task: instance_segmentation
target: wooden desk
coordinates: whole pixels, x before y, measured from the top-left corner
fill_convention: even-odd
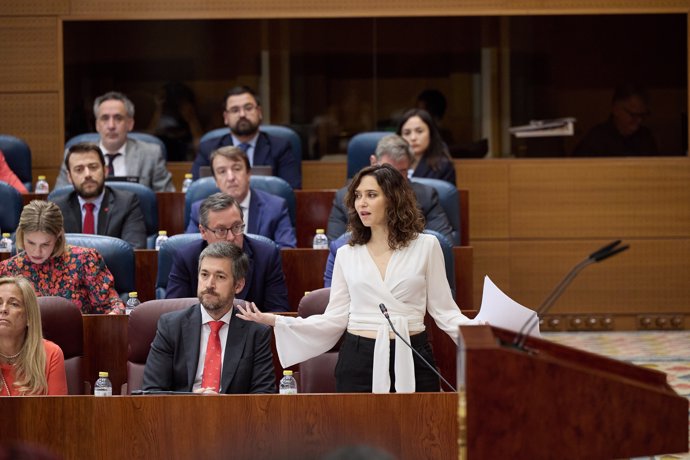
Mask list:
[[[169,236],[185,232],[184,221],[185,194],[181,192],[157,192],[156,196],[158,207],[159,229],[166,230]]]
[[[342,446],[364,444],[384,449],[400,460],[434,459],[439,460],[457,459],[457,395],[453,393],[414,394],[328,394],[285,396],[281,395],[228,395],[218,396],[180,395],[95,398],[91,396],[3,398],[3,415],[0,419],[0,441],[18,440],[39,444],[66,459],[98,458],[103,459],[203,459],[304,460],[317,459]]]
[[[285,248],[281,250],[281,255],[283,271],[285,275],[288,292],[288,301],[292,311],[296,311],[300,300],[306,291],[311,291],[323,287],[323,276],[329,252],[325,249],[298,248],[292,249]]]

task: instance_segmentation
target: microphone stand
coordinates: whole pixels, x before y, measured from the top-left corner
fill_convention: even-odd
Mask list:
[[[630,245],[620,246],[621,240],[616,240],[601,248],[594,252],[574,267],[570,271],[543,302],[534,315],[527,320],[520,329],[514,340],[513,345],[518,348],[523,349],[528,336],[537,325],[539,321],[540,316],[547,312],[564,291],[579,273],[586,267],[590,265],[601,261],[628,249]]]
[[[391,328],[398,338],[417,355],[417,357],[421,359],[425,365],[437,375],[453,392],[458,392],[423,356],[416,350],[412,347],[410,343],[401,336],[395,328],[389,316],[387,309],[383,303],[379,303],[379,307],[381,311],[387,320]]]

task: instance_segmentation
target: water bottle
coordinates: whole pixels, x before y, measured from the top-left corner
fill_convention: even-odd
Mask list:
[[[182,192],[185,193],[187,192],[190,185],[192,184],[193,180],[193,175],[190,173],[186,173],[184,177],[185,177],[183,182],[182,185]]]
[[[94,396],[100,397],[103,396],[112,396],[112,384],[108,377],[109,377],[108,372],[103,372],[99,372],[99,377],[94,386]]]
[[[48,194],[49,192],[49,185],[44,175],[39,175],[36,184],[35,189],[35,193],[40,194]]]
[[[317,229],[315,235],[313,239],[313,249],[329,249],[328,242],[328,238],[326,237],[324,229]]]
[[[283,376],[280,382],[279,389],[279,394],[298,394],[297,388],[297,384],[295,379],[293,376],[293,370],[283,370]]]
[[[134,291],[129,293],[129,297],[127,301],[125,310],[126,314],[126,315],[130,315],[132,311],[133,310],[138,306],[140,305],[140,302],[138,298],[138,293]]]
[[[167,235],[167,231],[163,230],[161,230],[158,235],[155,241],[155,248],[156,250],[160,250],[161,245],[168,239]]]
[[[4,233],[2,234],[2,238],[0,241],[0,253],[11,253],[12,251],[12,241],[10,238],[10,233]]]

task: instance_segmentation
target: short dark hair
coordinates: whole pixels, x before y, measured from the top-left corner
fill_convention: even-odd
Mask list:
[[[261,106],[260,98],[253,89],[248,86],[243,85],[239,85],[232,88],[227,91],[223,100],[223,110],[226,110],[226,106],[228,98],[232,96],[238,96],[244,94],[249,94],[255,99],[257,106]]]
[[[396,249],[407,246],[424,228],[424,219],[417,205],[415,194],[407,178],[402,176],[399,171],[388,164],[365,167],[360,170],[349,185],[345,199],[345,203],[348,209],[348,227],[352,234],[350,241],[350,245],[367,243],[371,237],[371,229],[363,224],[355,208],[355,192],[364,176],[373,176],[382,190],[387,201],[386,214],[388,229],[388,244],[391,249]]]
[[[616,86],[612,99],[612,103],[623,101],[635,96],[640,98],[645,104],[648,104],[648,96],[646,90],[640,86],[636,84],[632,83],[624,83]]]
[[[105,166],[105,162],[104,155],[98,144],[89,142],[81,142],[70,146],[64,160],[65,167],[69,172],[69,162],[70,158],[73,153],[84,153],[95,152],[97,153],[102,166]]]
[[[241,248],[227,241],[220,241],[208,245],[201,253],[199,257],[198,272],[200,271],[202,262],[206,257],[225,259],[229,259],[231,263],[233,275],[233,279],[235,283],[239,280],[245,278],[247,273],[249,264],[248,257]]]
[[[215,212],[224,210],[234,206],[238,209],[242,220],[244,220],[243,216],[243,212],[239,203],[231,196],[225,193],[219,192],[208,196],[202,203],[199,212],[199,223],[206,228],[208,225],[208,216],[211,211]]]
[[[251,166],[249,160],[245,151],[240,148],[236,146],[224,146],[213,151],[210,156],[209,160],[211,167],[211,171],[214,178],[215,176],[215,171],[213,168],[214,159],[219,156],[221,156],[229,160],[234,161],[242,161],[244,164],[247,171],[250,172],[251,170]]]

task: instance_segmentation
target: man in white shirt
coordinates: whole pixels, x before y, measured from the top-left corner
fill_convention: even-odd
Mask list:
[[[172,181],[172,175],[167,169],[165,160],[160,146],[156,144],[142,141],[127,136],[134,126],[134,104],[124,94],[117,92],[109,92],[95,99],[94,106],[94,115],[96,119],[96,129],[100,136],[99,145],[105,156],[106,162],[107,176],[130,176],[138,178],[138,182],[147,186],[157,192],[168,191],[175,191]],[[66,168],[63,164],[56,183],[56,187],[69,185]]]
[[[198,295],[199,303],[186,309],[162,315],[145,366],[142,390],[147,391],[169,391],[232,394],[255,393],[275,393],[275,376],[271,347],[271,328],[237,318],[233,304],[235,294],[242,290],[249,263],[247,257],[238,246],[228,242],[217,242],[206,247],[199,257],[198,284]]]

